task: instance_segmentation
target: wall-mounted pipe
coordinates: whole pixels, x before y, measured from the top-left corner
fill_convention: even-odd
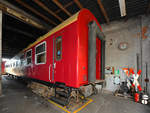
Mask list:
[[[2,11],[0,9],[0,95],[2,95],[2,79],[1,70],[2,56]]]
[[[101,43],[102,41],[104,45],[104,41],[105,37],[103,33],[99,28],[95,21],[91,21],[89,24],[89,28],[88,41],[88,81],[91,82],[95,82],[96,80],[96,37],[101,40]],[[102,64],[104,64],[104,58],[103,60],[102,58],[103,62]],[[105,65],[100,65],[103,66]],[[103,73],[104,75],[104,72]]]
[[[101,59],[101,79],[104,80],[105,78],[105,40],[101,40],[101,56],[102,54]]]

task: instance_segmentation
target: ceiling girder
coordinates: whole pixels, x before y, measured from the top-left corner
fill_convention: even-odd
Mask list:
[[[74,1],[81,10],[83,7],[81,3],[80,4],[79,0],[74,0]]]
[[[39,6],[45,10],[50,14],[52,15],[60,21],[62,22],[64,20],[61,18],[56,14],[48,8],[41,2],[38,0],[34,0],[35,3],[39,5]]]
[[[57,0],[51,0],[61,9],[69,16],[73,15],[69,12],[69,11],[65,9],[63,5]]]
[[[101,1],[102,0],[97,0],[97,2],[102,12],[107,23],[109,23],[109,18],[107,13]]]
[[[16,0],[16,2],[20,4],[26,8],[31,11],[45,20],[54,25],[58,25],[56,23],[44,15],[40,13],[36,10],[27,4],[23,2],[21,1],[23,0]]]
[[[32,25],[36,27],[41,29],[45,29],[45,27],[41,24],[32,19],[26,15],[24,15],[21,13],[15,10],[0,2],[0,10],[4,11],[3,12],[13,16],[19,19],[24,22]]]
[[[36,39],[34,35],[30,33],[28,33],[24,31],[18,29],[10,26],[6,26],[6,25],[2,28],[16,32],[31,38]]]
[[[75,2],[73,1],[71,1],[62,7],[66,8],[65,9],[70,6]],[[59,10],[55,11],[55,13],[58,13],[62,11],[61,9],[57,9]]]

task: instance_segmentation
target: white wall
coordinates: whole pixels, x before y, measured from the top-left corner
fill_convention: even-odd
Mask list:
[[[123,70],[121,69],[127,67],[132,68],[134,68],[136,73],[137,63],[137,59],[136,54],[139,53],[140,55],[140,50],[141,26],[140,27],[141,20],[142,20],[142,30],[145,26],[149,26],[147,27],[147,31],[145,34],[147,37],[147,39],[143,39],[143,60],[143,64],[146,62],[148,62],[149,68],[149,79],[150,77],[150,39],[149,41],[150,35],[150,17],[142,16],[142,19],[141,18],[141,16],[124,21],[125,20],[111,22],[109,25],[104,24],[103,26],[102,24],[103,31],[106,37],[106,62],[106,67],[108,66],[112,66],[116,69]],[[127,49],[124,51],[119,50],[118,47],[118,46],[120,42],[127,42],[128,44],[128,49]],[[109,86],[106,87],[107,90],[111,89],[113,92],[116,88],[116,86],[112,84],[112,87],[110,88],[110,82],[109,85]],[[144,80],[145,70],[144,64],[143,67],[143,77],[142,77]],[[106,80],[108,79],[109,81],[111,80],[107,78],[109,75],[106,77]],[[121,77],[125,75],[120,74]],[[150,92],[150,86],[149,88],[149,94]],[[141,68],[141,63],[140,66]],[[143,86],[144,88],[144,83]],[[112,42],[112,46],[111,44]]]

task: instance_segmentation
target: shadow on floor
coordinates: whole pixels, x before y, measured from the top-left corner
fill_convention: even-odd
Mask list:
[[[3,92],[3,96],[0,97],[0,113],[65,113],[65,112],[60,110],[60,109],[51,104],[47,101],[37,95],[33,94],[31,90],[27,88],[25,83],[20,81],[10,79],[9,77],[5,76],[2,77]],[[132,100],[126,99],[119,97],[114,97],[113,95],[107,94],[97,94],[99,95],[94,95],[91,97],[94,101],[82,110],[77,113],[150,113],[150,107],[146,105],[144,105],[137,103],[133,102]]]

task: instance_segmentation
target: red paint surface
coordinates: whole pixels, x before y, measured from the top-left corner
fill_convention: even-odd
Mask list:
[[[77,30],[78,36],[78,50],[77,55],[78,53],[77,57],[78,55],[78,82],[79,80],[78,88],[81,85],[87,84],[88,82],[88,23],[91,21],[95,20],[97,24],[100,28],[101,30],[101,28],[98,22],[94,16],[90,11],[85,9],[86,10],[81,10],[78,17],[78,30],[77,28],[78,32]],[[96,73],[98,74],[98,69]],[[87,80],[85,79],[86,77],[87,79]],[[96,67],[99,68],[101,67]],[[84,68],[86,69],[83,69]]]
[[[4,74],[5,74],[5,62],[2,62],[1,67],[1,73]]]
[[[85,9],[84,9],[79,12],[79,13],[77,21],[76,21],[72,23],[48,37],[34,46],[29,49],[32,49],[32,65],[25,68],[27,77],[28,77],[48,82],[53,82],[51,83],[59,82],[64,83],[67,85],[66,86],[78,88],[83,85],[88,83],[88,23],[91,21],[95,20],[100,28],[101,29],[100,25],[99,24],[94,16],[89,10]],[[55,42],[55,40],[58,36],[62,36],[62,58],[60,61],[56,61],[55,56],[54,59],[54,63],[56,63],[56,67],[54,70],[54,80],[52,80],[53,54],[53,49],[54,47],[55,48],[55,43],[53,46],[53,39]],[[36,65],[35,62],[35,46],[42,42],[45,41],[47,46],[46,49],[46,63],[44,64]],[[97,60],[96,67],[96,78],[100,80],[101,72],[101,44],[100,40],[97,39],[97,51],[96,62]],[[55,53],[55,49],[54,50],[54,54]]]
[[[101,76],[101,42],[97,37],[96,42],[96,79],[99,80],[100,80]]]
[[[34,46],[29,49],[32,49],[32,66],[30,66],[26,67],[27,72],[27,76],[31,78],[35,78],[36,79],[54,83],[57,82],[65,83],[67,86],[76,87],[78,82],[77,79],[77,32],[75,32],[76,30],[77,22],[75,22],[67,26],[63,29],[57,32],[40,42]],[[53,47],[55,48],[55,44],[53,45],[53,39],[55,41],[58,36],[62,36],[62,58],[60,61],[56,61],[55,57],[54,58],[54,63],[56,63],[56,67],[54,70],[54,80],[52,80],[52,74],[53,58]],[[42,42],[45,41],[47,46],[46,49],[46,64],[44,64],[36,65],[34,61],[35,61],[35,46]],[[55,50],[54,48],[54,52],[55,53]],[[54,54],[54,56],[56,55]],[[73,30],[70,30],[71,29]]]
[[[135,102],[139,102],[139,94],[137,93],[135,93],[134,98]]]

